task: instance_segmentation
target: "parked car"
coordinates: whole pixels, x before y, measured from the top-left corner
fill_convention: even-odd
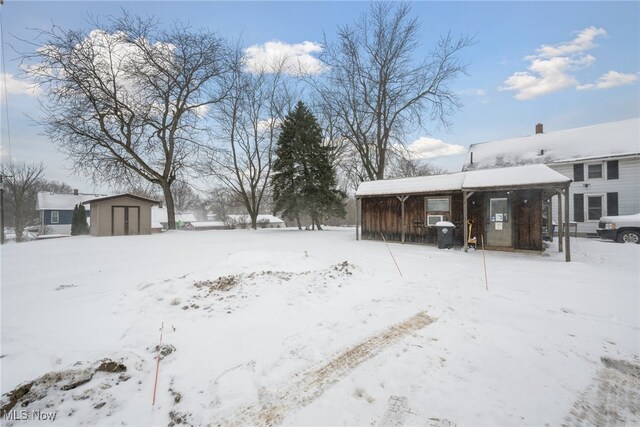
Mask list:
[[[609,216],[600,218],[597,231],[598,235],[604,239],[608,239],[624,243],[633,243],[640,244],[640,213],[632,215],[614,216]]]

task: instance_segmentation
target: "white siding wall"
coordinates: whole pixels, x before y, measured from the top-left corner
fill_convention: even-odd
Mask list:
[[[607,180],[606,161],[599,161],[589,162],[581,161],[585,166],[585,180],[581,182],[573,182],[570,187],[570,221],[575,221],[573,201],[575,192],[587,195],[594,195],[603,194],[603,215],[607,215],[606,208],[606,193],[618,192],[618,215],[640,213],[640,157],[619,159],[619,178],[615,180]],[[603,163],[603,178],[589,180],[587,172],[587,163]],[[585,211],[585,222],[578,223],[578,233],[596,233],[598,221],[588,221]],[[573,164],[550,165],[551,168],[573,180]],[[553,197],[553,221],[557,223],[557,197]],[[584,204],[586,210],[587,204],[586,198]]]

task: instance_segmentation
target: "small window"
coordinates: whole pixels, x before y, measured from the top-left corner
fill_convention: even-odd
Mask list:
[[[58,224],[59,222],[59,212],[57,211],[51,211],[51,215],[50,220],[51,218],[51,224]]]
[[[619,179],[619,162],[618,160],[614,160],[612,161],[607,161],[607,178],[608,180]],[[608,215],[610,215],[609,212]]]
[[[588,167],[588,178],[591,179],[599,179],[603,177],[602,163],[597,163],[599,164],[589,164]]]
[[[575,182],[579,182],[584,181],[584,166],[582,163],[578,163],[573,165],[573,179]]]
[[[497,222],[508,222],[508,198],[490,198],[490,220]]]
[[[593,196],[589,195],[591,196],[587,196],[587,217],[588,221],[598,221],[603,215],[603,199],[602,195]]]
[[[449,198],[427,198],[427,212],[449,212]]]

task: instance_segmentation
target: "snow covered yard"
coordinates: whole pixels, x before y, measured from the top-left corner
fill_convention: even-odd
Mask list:
[[[573,263],[566,263],[554,246],[544,254],[486,252],[489,291],[485,290],[482,254],[414,245],[390,244],[403,275],[399,274],[383,242],[355,241],[354,229],[331,229],[321,232],[289,230],[174,232],[148,236],[99,238],[79,237],[6,245],[2,250],[1,407],[15,399],[14,416],[25,410],[27,421],[3,420],[3,425],[42,425],[35,416],[54,412],[57,425],[269,424],[320,425],[360,425],[404,423],[414,425],[512,425],[640,423],[640,359],[640,245],[571,238]],[[161,324],[163,328],[157,402],[151,407]]]

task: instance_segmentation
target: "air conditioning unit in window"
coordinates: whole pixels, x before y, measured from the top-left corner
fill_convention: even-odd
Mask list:
[[[427,215],[427,226],[431,227],[435,226],[437,222],[442,221],[444,221],[444,215]]]

